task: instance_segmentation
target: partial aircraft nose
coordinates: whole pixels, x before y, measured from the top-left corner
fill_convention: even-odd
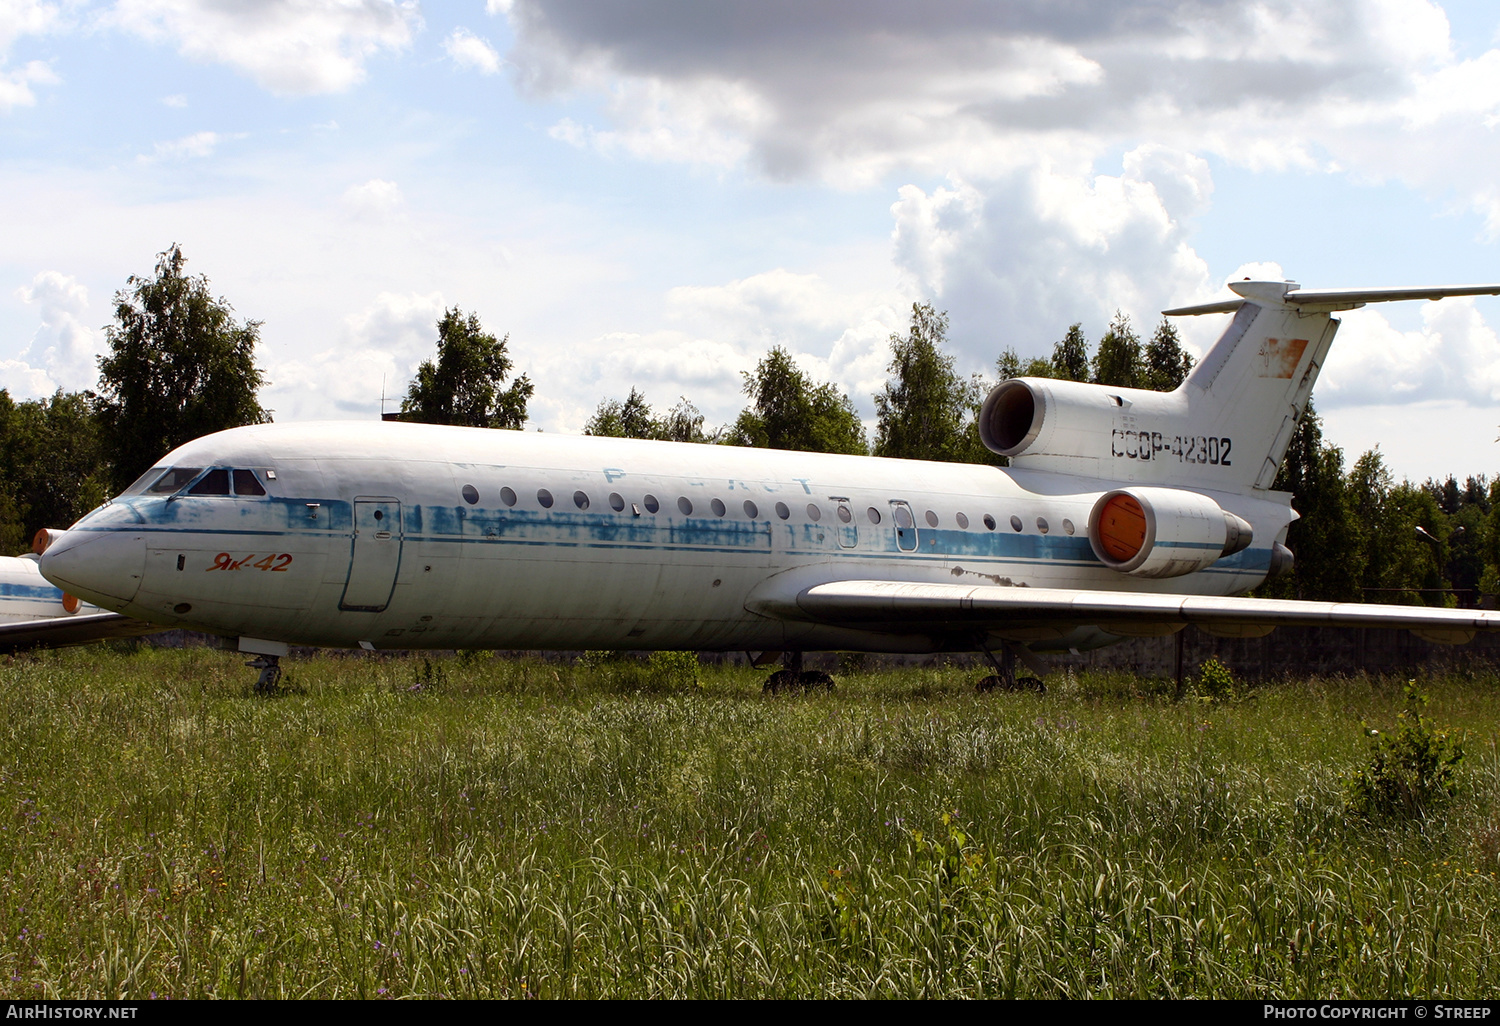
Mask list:
[[[118,611],[133,601],[140,587],[145,565],[146,547],[144,536],[140,532],[125,530],[88,531],[75,529],[66,532],[47,547],[40,560],[41,573],[46,579],[66,592],[81,597],[106,609]]]

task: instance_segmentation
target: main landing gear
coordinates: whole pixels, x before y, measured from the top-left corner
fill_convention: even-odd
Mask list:
[[[770,694],[793,691],[833,690],[835,685],[833,677],[826,672],[814,670],[808,671],[803,669],[803,652],[788,652],[785,656],[785,668],[774,673],[763,684],[763,693]]]
[[[982,693],[997,690],[1007,692],[1032,691],[1038,694],[1045,694],[1045,683],[1038,677],[1032,676],[1016,677],[1016,652],[1008,645],[1003,648],[998,660],[985,641],[981,638],[979,645],[984,655],[996,672],[982,678],[976,682],[976,690]]]
[[[246,666],[260,671],[255,687],[256,692],[264,694],[273,691],[281,679],[282,673],[278,655],[258,655],[255,659],[245,664]]]

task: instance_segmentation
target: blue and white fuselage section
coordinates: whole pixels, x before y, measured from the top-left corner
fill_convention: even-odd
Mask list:
[[[926,652],[956,644],[919,624],[907,632],[872,632],[788,618],[783,607],[810,585],[851,580],[1020,588],[1140,589],[1143,583],[1111,571],[1094,556],[1086,531],[1091,511],[1110,484],[1000,468],[715,446],[402,424],[337,423],[250,426],[210,436],[178,449],[152,473],[169,481],[154,494],[149,481],[82,519],[46,557],[47,573],[110,609],[176,626],[302,644],[404,648],[528,648],[760,650],[839,648]],[[1292,514],[1284,499],[1221,495],[1221,504],[1251,524],[1261,541],[1187,578],[1146,582],[1151,590],[1232,596],[1260,582]],[[1067,630],[1047,639],[1067,647],[1113,640],[1096,632]],[[973,626],[966,626],[961,647],[973,648]]]

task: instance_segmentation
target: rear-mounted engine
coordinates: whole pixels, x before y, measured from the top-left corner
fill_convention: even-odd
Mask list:
[[[1165,578],[1180,576],[1207,568],[1220,559],[1249,547],[1253,537],[1251,525],[1202,494],[1169,488],[1135,487],[1110,491],[1096,501],[1089,519],[1089,539],[1096,556],[1111,569],[1138,577]]]

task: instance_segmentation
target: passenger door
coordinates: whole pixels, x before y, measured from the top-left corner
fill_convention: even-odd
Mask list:
[[[340,610],[381,612],[389,604],[399,567],[402,548],[401,503],[393,498],[356,498],[354,502],[354,528],[350,569],[345,591],[340,602]]]

